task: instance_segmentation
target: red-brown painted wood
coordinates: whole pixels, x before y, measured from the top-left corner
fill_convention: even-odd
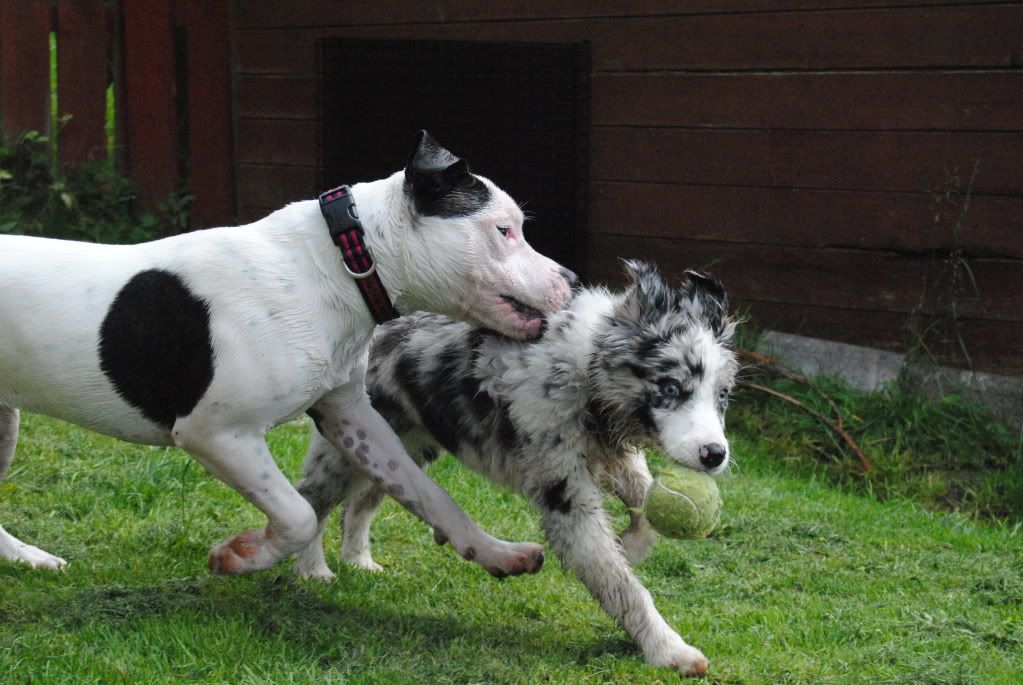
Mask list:
[[[646,237],[677,238],[814,247],[843,247],[917,253],[958,247],[971,255],[1023,259],[1023,196],[961,196],[921,193],[861,192],[642,183],[595,182],[591,190],[590,232]]]
[[[733,244],[681,239],[667,240],[596,234],[589,237],[584,246],[584,276],[596,282],[619,280],[621,258],[642,258],[656,261],[667,274],[678,276],[687,268],[706,270],[719,277],[734,296],[743,299],[793,304],[816,303],[845,308],[906,313],[923,306],[925,311],[940,312],[940,303],[933,298],[940,293],[924,287],[925,283],[932,282],[945,266],[944,256],[907,256],[889,252],[840,249],[819,249],[769,245]],[[977,286],[977,292],[962,292],[958,298],[959,313],[964,317],[1023,323],[1023,260],[977,259],[967,260]]]
[[[44,134],[49,133],[50,120],[49,34],[51,23],[49,3],[18,0],[0,0],[0,114],[3,120],[4,138],[11,139],[31,129]]]
[[[106,154],[105,126],[106,90],[108,84],[107,51],[108,46],[106,9],[103,0],[59,0],[57,32],[58,60],[58,110],[61,116],[70,115],[59,134],[59,154],[63,164],[74,167],[87,160],[103,158]]]
[[[922,192],[943,192],[949,189],[979,193],[1023,194],[1023,133],[826,131],[752,131],[630,128],[595,128],[592,133],[592,170],[594,180],[610,180],[675,183]]]
[[[193,228],[231,224],[235,218],[235,192],[233,168],[233,136],[229,55],[227,5],[220,0],[178,0],[183,7],[187,35],[189,143],[189,185],[193,200],[191,206],[191,221]]]
[[[677,17],[643,17],[473,23],[445,22],[358,26],[327,26],[310,17],[306,28],[242,30],[236,31],[236,72],[245,73],[312,74],[315,70],[315,38],[327,36],[382,37],[386,38],[553,42],[592,41],[593,71],[646,71],[671,70],[736,71],[944,68],[1006,68],[1016,65],[1023,42],[1018,26],[1023,25],[1023,2],[1010,5],[993,5],[752,14],[706,14]]]
[[[139,188],[138,203],[142,208],[152,208],[178,189],[179,173],[173,31],[171,0],[150,0],[146,2],[121,2],[123,40],[124,98],[121,109],[125,123],[128,170]]]
[[[238,193],[241,207],[257,207],[259,211],[277,209],[288,203],[313,197],[318,193],[316,167],[276,166],[252,166],[242,164],[238,170]]]
[[[774,129],[885,130],[1023,130],[1023,72],[981,72],[975,71],[891,72],[718,74],[596,73],[591,84],[593,123],[599,125],[655,126]]]
[[[967,366],[957,337],[961,337],[975,370],[1018,375],[1023,375],[1023,324],[972,318],[959,319],[957,330],[948,318],[938,322],[933,319],[911,318],[904,314],[832,307],[810,303],[790,304],[733,298],[733,308],[743,311],[759,327],[901,352],[917,348],[921,331],[932,325],[927,342],[936,363]]]
[[[313,25],[346,26],[392,24],[557,19],[649,17],[682,16],[696,14],[758,14],[778,12],[822,10],[836,12],[852,10],[911,5],[920,7],[949,4],[949,0],[915,0],[911,3],[886,0],[717,0],[590,0],[583,2],[576,0],[449,0],[442,2],[426,2],[411,0],[371,3],[337,1],[325,3],[320,0],[295,0],[285,3],[275,3],[262,0],[235,0],[236,25],[245,28],[301,27]],[[985,4],[990,0],[960,0],[960,4]]]

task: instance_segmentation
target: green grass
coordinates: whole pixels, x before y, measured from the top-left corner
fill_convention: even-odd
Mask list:
[[[931,509],[956,511],[975,517],[1014,524],[1023,523],[1023,425],[1013,431],[977,407],[950,395],[935,403],[894,383],[879,393],[859,392],[831,379],[820,378],[808,385],[784,380],[769,381],[772,388],[796,398],[828,417],[841,417],[846,431],[856,440],[872,467],[869,473],[862,473],[859,460],[830,428],[797,407],[748,389],[738,392],[728,417],[731,431],[750,437],[757,453],[764,454],[784,473],[823,478],[848,490],[883,500],[905,498],[916,500]]]
[[[298,581],[290,573],[290,563],[247,577],[213,578],[205,570],[207,546],[244,527],[261,524],[260,514],[177,450],[128,445],[38,416],[25,415],[18,458],[0,489],[0,520],[11,532],[72,562],[61,575],[0,563],[0,670],[10,682],[475,683],[651,683],[676,681],[671,673],[645,665],[629,640],[576,581],[551,560],[539,575],[499,582],[434,543],[427,528],[389,501],[374,524],[375,556],[387,569],[379,574],[343,569],[332,584]],[[721,480],[726,507],[721,527],[707,541],[661,542],[639,572],[667,620],[710,657],[712,683],[1015,683],[1023,680],[1023,536],[1009,526],[991,526],[954,514],[935,514],[905,500],[883,503],[839,491],[820,480],[788,477],[756,441],[737,434],[733,446],[744,469]],[[518,496],[502,493],[447,458],[431,472],[492,533],[514,539],[541,540],[536,516]],[[292,424],[273,431],[270,444],[289,475],[297,475],[307,437],[305,425]],[[332,527],[327,558],[338,569],[336,527]]]

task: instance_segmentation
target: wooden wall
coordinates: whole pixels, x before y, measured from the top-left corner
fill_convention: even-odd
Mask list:
[[[910,312],[942,315],[921,321],[946,329],[952,312],[967,351],[980,369],[1023,372],[1023,2],[949,2],[941,0],[734,0],[675,2],[664,0],[540,0],[347,2],[233,0],[231,29],[238,205],[244,220],[316,192],[316,37],[333,36],[512,41],[592,41],[591,221],[582,261],[586,278],[616,281],[618,256],[653,257],[671,274],[692,266],[710,269],[760,324],[810,335],[905,350]],[[935,351],[962,363],[956,345],[928,340]]]

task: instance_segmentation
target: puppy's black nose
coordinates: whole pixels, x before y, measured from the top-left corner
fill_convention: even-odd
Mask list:
[[[702,465],[709,469],[717,468],[725,459],[727,454],[727,449],[722,445],[718,443],[711,443],[700,448],[700,461]]]
[[[560,271],[560,275],[565,279],[571,288],[576,288],[579,284],[579,280],[577,275],[573,272],[567,268],[561,267]]]

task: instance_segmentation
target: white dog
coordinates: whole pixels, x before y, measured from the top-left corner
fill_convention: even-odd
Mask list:
[[[263,511],[270,520],[264,529],[244,532],[212,548],[209,560],[213,572],[240,573],[263,569],[306,546],[318,532],[315,511],[277,468],[263,436],[269,428],[305,413],[377,483],[452,542],[462,555],[471,549],[477,562],[498,575],[537,571],[543,562],[542,546],[501,542],[481,531],[405,452],[398,438],[370,404],[363,384],[374,319],[356,284],[376,272],[378,296],[391,294],[400,309],[440,311],[523,340],[540,334],[544,316],[567,302],[574,275],[530,249],[522,234],[523,214],[509,196],[421,132],[405,171],[325,198],[323,212],[316,201],[296,202],[248,226],[211,229],[132,246],[113,246],[11,236],[0,237],[0,476],[11,462],[17,435],[19,407],[53,416],[135,443],[179,446]],[[342,260],[341,242],[328,227],[329,201],[343,195],[350,219],[343,220],[369,245],[353,247],[354,267]],[[0,558],[59,569],[65,561],[21,541],[0,527]]]
[[[514,342],[431,313],[411,315],[377,328],[371,352],[367,385],[374,406],[392,425],[416,460],[428,464],[444,449],[490,479],[525,495],[540,511],[542,525],[555,552],[636,642],[649,662],[697,675],[706,672],[707,660],[700,651],[686,644],[657,612],[650,595],[629,567],[645,558],[657,536],[639,513],[652,480],[641,447],[651,446],[688,467],[717,475],[730,461],[723,417],[738,365],[730,343],[735,325],[728,320],[726,293],[716,281],[690,271],[679,290],[668,286],[653,267],[632,261],[626,265],[633,284],[626,292],[613,294],[599,287],[581,291],[564,310],[552,315],[543,338],[529,343]],[[342,557],[349,564],[378,571],[370,553],[368,528],[385,491],[354,468],[321,435],[312,436],[300,492],[309,499],[323,524],[338,502],[344,505]],[[612,533],[603,505],[601,487],[606,484],[633,511],[631,526],[619,537]],[[299,554],[296,569],[301,576],[330,579],[320,538]]]

